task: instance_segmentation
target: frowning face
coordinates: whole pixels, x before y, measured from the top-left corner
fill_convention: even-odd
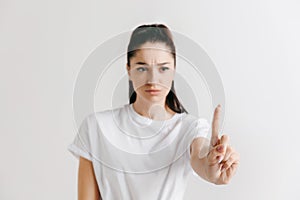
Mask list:
[[[134,89],[138,96],[145,100],[152,101],[161,101],[165,99],[171,88],[175,73],[174,59],[168,47],[163,43],[155,43],[147,42],[140,47],[138,51],[136,51],[135,56],[131,58],[130,62],[130,66],[127,67],[129,78],[132,81]]]

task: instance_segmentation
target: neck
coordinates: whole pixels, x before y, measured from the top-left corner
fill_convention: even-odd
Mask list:
[[[170,118],[176,113],[173,111],[166,105],[165,100],[158,102],[153,102],[145,100],[142,99],[137,96],[136,100],[133,104],[133,109],[139,114],[145,117],[155,120],[165,120]]]

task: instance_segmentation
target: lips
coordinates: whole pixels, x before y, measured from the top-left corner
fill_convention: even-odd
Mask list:
[[[161,90],[144,90],[147,92],[159,92]]]

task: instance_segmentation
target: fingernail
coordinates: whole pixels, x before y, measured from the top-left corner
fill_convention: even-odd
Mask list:
[[[221,163],[223,159],[223,156],[220,156],[218,163]]]
[[[217,147],[217,151],[221,152],[223,149],[223,145],[221,145]]]

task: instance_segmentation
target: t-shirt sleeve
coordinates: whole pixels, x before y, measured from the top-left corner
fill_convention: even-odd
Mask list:
[[[203,118],[199,118],[197,121],[195,131],[194,138],[201,137],[203,137],[208,138],[209,128],[210,130],[210,125],[207,119]]]
[[[72,153],[78,160],[80,155],[81,156],[91,161],[92,160],[91,147],[90,128],[90,115],[89,115],[82,121],[80,126],[74,139],[72,143],[68,145],[68,151]]]

